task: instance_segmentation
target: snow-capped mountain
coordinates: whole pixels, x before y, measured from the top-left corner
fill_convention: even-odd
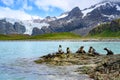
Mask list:
[[[5,19],[5,21],[11,23],[13,25],[17,22],[18,23],[26,27],[24,28],[26,29],[24,33],[22,34],[27,34],[31,35],[32,33],[33,28],[36,28],[41,29],[42,27],[46,27],[46,29],[49,25],[50,27],[49,22],[54,21],[58,19],[66,17],[64,16],[68,14],[66,12],[65,14],[61,14],[60,16],[56,18],[57,17],[53,17],[47,16],[48,17],[41,19],[43,18],[31,18],[31,20],[21,20],[9,18],[4,18],[0,19],[1,20]]]
[[[35,19],[34,18],[34,22],[46,23],[50,23],[49,22],[57,20],[57,18],[56,17],[52,17],[49,16],[45,17],[45,18],[40,20],[39,18],[39,20]]]
[[[65,12],[63,13],[59,16],[56,18],[59,19],[64,18],[68,16],[69,12]]]
[[[46,18],[42,19],[39,18],[35,19],[34,19],[23,21],[12,19],[5,19],[9,22],[13,24],[16,22],[17,22],[22,25],[24,25],[26,30],[25,30],[24,34],[36,35],[41,34],[55,32],[72,32],[83,35],[87,34],[88,32],[96,26],[102,23],[108,22],[118,18],[120,18],[120,2],[113,2],[109,1],[105,1],[100,3],[99,3],[91,6],[91,7],[83,9],[84,10],[81,10],[77,7],[73,8],[71,11],[63,13],[59,16],[57,17],[53,17],[47,16]]]
[[[41,32],[36,32],[34,31],[33,35],[37,35],[37,33],[47,33],[45,32],[49,30],[49,32],[67,32],[71,31],[76,33],[79,34],[84,35],[88,33],[91,29],[98,25],[102,23],[108,22],[114,19],[120,18],[120,2],[113,2],[109,1],[106,1],[93,5],[90,7],[83,10],[81,10],[77,7],[76,7],[70,11],[65,14],[61,15],[63,16],[58,17],[58,19],[54,21],[48,23],[51,25],[47,28],[45,28],[38,30],[35,31],[39,31]]]
[[[19,24],[24,26],[25,28],[25,32],[21,34],[27,34],[31,35],[32,33],[33,28],[36,27],[39,29],[40,29],[44,26],[48,27],[49,25],[47,22],[49,21],[44,22],[46,21],[42,22],[40,22],[44,19],[39,19],[25,20],[21,20],[9,18],[3,18],[5,19],[0,19],[2,21],[6,23],[6,24],[9,23],[12,25],[14,25],[16,22],[19,23]],[[3,21],[4,20],[6,21]],[[11,31],[11,33],[12,33],[12,32]],[[17,33],[17,32],[16,31],[16,33]]]
[[[104,1],[106,2],[102,2],[92,6],[89,8],[85,8],[87,9],[82,10],[83,15],[84,13],[83,17],[91,15],[89,14],[95,10],[97,10],[101,12],[103,16],[110,18],[108,19],[116,17],[116,15],[119,15],[120,9],[120,3],[118,2]]]

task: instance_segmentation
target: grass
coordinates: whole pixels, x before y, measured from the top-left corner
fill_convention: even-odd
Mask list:
[[[40,35],[30,37],[32,38],[30,39],[49,39],[51,40],[56,39],[54,40],[59,39],[57,40],[62,39],[77,39],[81,38],[80,35],[77,35],[72,33],[66,32],[62,32],[64,33],[52,33]]]
[[[31,38],[29,37],[31,36],[27,35],[15,34],[6,35],[0,34],[0,40],[23,40]]]
[[[89,34],[85,37],[90,38],[104,38],[102,39],[111,38],[113,39],[120,38],[120,31],[116,32],[112,32],[108,30],[106,30],[101,33],[93,34]]]
[[[50,33],[39,35],[32,36],[28,35],[20,34],[16,34],[6,35],[0,34],[0,40],[68,40],[66,39],[75,40],[82,40],[97,39],[118,39],[119,38],[120,40],[120,31],[116,32],[104,31],[102,33],[96,34],[94,35],[90,34],[86,36],[82,36],[72,33],[68,32],[54,33]]]
[[[116,19],[118,20],[114,20],[108,23],[102,24],[101,24],[97,26],[93,29],[91,30],[87,36],[87,37],[91,37],[98,38],[98,37],[105,38],[114,38],[112,39],[116,38],[120,38],[120,19]]]
[[[0,40],[54,40],[67,39],[77,39],[81,38],[80,35],[77,35],[72,33],[66,32],[62,32],[64,33],[52,33],[40,35],[33,36],[27,35],[16,34],[6,35],[0,34]]]

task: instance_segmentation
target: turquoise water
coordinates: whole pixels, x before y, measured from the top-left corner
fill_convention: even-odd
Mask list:
[[[56,52],[58,48],[58,45],[61,44],[63,48],[64,52],[65,51],[67,47],[71,47],[70,48],[72,52],[76,52],[80,46],[84,46],[84,48],[87,52],[90,46],[93,46],[96,50],[98,52],[104,54],[106,54],[106,51],[103,50],[104,47],[106,47],[112,50],[114,53],[119,54],[120,54],[120,42],[71,42],[53,41],[14,41],[12,42],[8,41],[2,42],[1,40],[0,45],[0,80],[66,80],[77,80],[78,78],[80,79],[81,77],[83,78],[82,74],[81,76],[75,74],[71,76],[71,74],[67,75],[65,75],[67,71],[66,72],[63,70],[65,72],[60,72],[64,74],[62,74],[58,73],[62,70],[55,68],[50,67],[43,65],[39,65],[34,63],[33,60],[36,59],[41,56],[49,53]],[[60,77],[61,79],[59,79]],[[62,78],[61,77],[62,75]],[[68,79],[69,78],[71,79]]]

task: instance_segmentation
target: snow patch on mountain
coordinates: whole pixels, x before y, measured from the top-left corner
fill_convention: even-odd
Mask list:
[[[91,12],[95,9],[100,7],[101,6],[107,6],[105,5],[109,4],[108,8],[109,6],[113,6],[115,5],[109,2],[102,2],[100,3],[99,3],[95,5],[90,7],[91,8],[87,8],[83,10],[82,11],[83,15],[83,19],[86,15],[87,17],[87,14]],[[119,6],[118,9],[120,9]]]
[[[101,6],[105,7],[105,9],[107,4],[107,7],[111,7],[115,6],[115,4],[111,2],[107,1],[106,2],[102,2],[95,5],[95,8],[97,8]]]
[[[31,35],[32,33],[33,28],[36,27],[40,29],[44,26],[48,27],[50,25],[48,23],[44,22],[35,22],[34,19],[30,20],[21,20],[9,18],[2,18],[4,19],[8,22],[14,24],[16,22],[17,22],[23,25],[24,27],[25,25],[26,30],[24,34],[28,34]]]
[[[120,10],[120,6],[117,5],[116,7],[119,12]]]
[[[106,15],[102,14],[102,16],[107,17],[108,17],[109,21],[110,20],[115,18],[115,15]]]
[[[73,19],[71,19],[66,22],[68,23],[70,23],[75,20]]]
[[[44,26],[48,27],[49,25],[49,24],[44,22],[42,23],[35,23],[31,20],[26,20],[28,21],[22,21],[22,23],[21,24],[25,26],[26,30],[27,31],[23,34],[27,34],[31,35],[32,33],[33,28],[36,27],[40,29]]]
[[[1,18],[1,20],[4,19],[8,22],[14,24],[16,22],[20,22],[20,20],[11,18]]]
[[[83,15],[82,18],[83,18],[90,12],[94,10],[94,8],[90,8],[92,9],[87,9],[82,11]]]
[[[69,12],[66,12],[57,17],[57,19],[59,19],[67,17]]]
[[[46,18],[41,21],[46,22],[48,22],[56,20],[56,17],[52,17],[48,16]]]

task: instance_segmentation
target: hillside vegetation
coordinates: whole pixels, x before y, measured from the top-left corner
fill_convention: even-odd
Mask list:
[[[30,36],[28,35],[17,34],[13,34],[7,35],[0,34],[0,40],[25,40],[30,38]]]
[[[79,39],[80,37],[80,35],[75,35],[77,34],[66,32],[62,32],[64,33],[52,33],[40,35],[32,36],[31,39]]]
[[[88,36],[93,37],[116,37],[120,38],[120,19],[116,19],[118,20],[114,20],[108,23],[104,24],[102,24],[98,26],[89,32]]]
[[[16,34],[6,35],[0,34],[0,40],[53,40],[66,39],[77,39],[81,38],[80,35],[77,35],[72,33],[66,32],[62,32],[64,33],[51,33],[40,35],[33,36],[27,35]]]

